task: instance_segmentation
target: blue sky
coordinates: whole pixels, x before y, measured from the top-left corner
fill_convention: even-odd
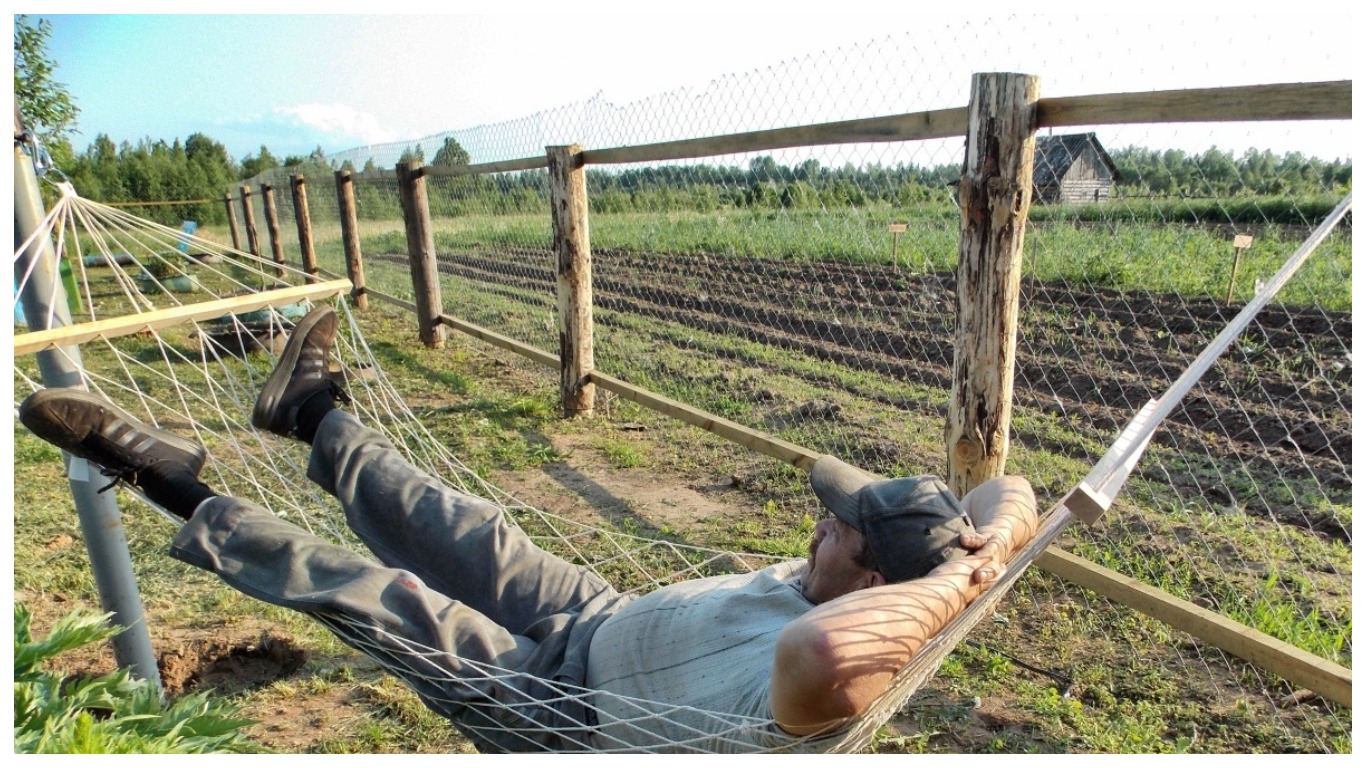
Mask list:
[[[32,14],[54,22],[50,53],[59,62],[58,77],[80,106],[78,151],[103,132],[119,143],[147,137],[170,140],[201,131],[223,143],[238,160],[265,144],[278,158],[322,147],[326,153],[507,120],[600,95],[618,104],[811,55],[889,38],[914,41],[912,54],[932,53],[914,66],[1033,71],[1045,77],[1045,95],[1351,78],[1355,31],[1348,18],[1312,13],[1314,3],[1299,3],[1297,15],[1280,17],[1147,15],[1026,18],[910,15],[882,12],[876,4],[842,3],[843,12],[736,14],[725,8],[765,9],[764,4],[736,5],[697,0],[689,14],[610,13],[612,4],[586,6],[598,12],[571,16],[533,12],[540,4],[498,6],[523,12],[483,16],[453,13],[439,16],[99,15]],[[1231,135],[1227,143],[1342,157],[1352,153],[1346,129],[1341,124],[1324,135],[1319,126],[1293,135]],[[1008,52],[981,37],[982,26],[1030,41]],[[909,110],[870,106],[869,116]],[[53,8],[77,10],[92,3],[58,3]],[[952,95],[936,107],[962,106]]]

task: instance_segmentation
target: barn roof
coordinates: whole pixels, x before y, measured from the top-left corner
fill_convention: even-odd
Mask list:
[[[1093,147],[1113,178],[1118,178],[1119,172],[1112,159],[1097,140],[1094,132],[1053,136],[1040,136],[1036,139],[1033,181],[1036,186],[1045,186],[1057,183],[1067,172],[1075,160],[1083,155],[1088,147]]]

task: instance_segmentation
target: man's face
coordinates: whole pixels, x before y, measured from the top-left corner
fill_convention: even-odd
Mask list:
[[[836,518],[827,518],[817,524],[810,547],[807,572],[802,580],[802,591],[805,598],[815,605],[834,599],[850,592],[880,583],[880,576],[877,572],[858,565],[856,559],[863,547],[863,537],[859,532]]]

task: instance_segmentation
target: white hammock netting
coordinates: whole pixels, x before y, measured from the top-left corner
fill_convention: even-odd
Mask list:
[[[322,283],[296,269],[80,198],[69,185],[61,185],[62,195],[47,216],[44,229],[16,249],[15,262],[31,246],[50,239],[58,259],[72,270],[66,281],[75,327],[177,313],[193,318],[212,301],[283,289],[281,296],[306,296],[267,307],[202,317],[125,335],[99,334],[81,342],[80,365],[85,385],[146,421],[205,444],[211,457],[201,476],[218,492],[251,500],[319,536],[361,549],[342,521],[335,500],[305,479],[306,449],[250,428],[250,411],[289,327],[315,301],[333,301],[343,321],[334,353],[335,375],[343,380],[353,402],[347,409],[380,431],[418,467],[460,490],[491,500],[544,549],[597,571],[623,592],[643,592],[680,580],[761,568],[786,558],[730,552],[647,538],[582,523],[523,504],[511,494],[485,482],[430,433],[380,367],[344,297],[349,284]],[[613,728],[580,738],[558,732],[574,752],[721,752],[753,749],[753,733],[773,730],[773,722],[657,702],[618,698],[612,702]],[[1060,503],[1042,517],[1037,541],[1018,556],[997,584],[922,649],[866,714],[837,735],[782,747],[784,751],[814,747],[824,752],[855,752],[866,748],[873,735],[936,670],[961,639],[997,604],[1029,564],[1070,521],[1071,513]],[[374,642],[384,630],[335,616],[314,615],[318,621],[415,688],[439,712],[441,703],[423,681],[451,684],[455,679],[430,660],[437,650],[407,644],[405,653],[392,652],[402,639]],[[1095,495],[1112,499],[1147,436],[1128,434],[1088,480]],[[485,726],[477,714],[465,717],[461,729],[483,747],[482,728],[517,734],[517,706],[489,703]],[[607,693],[536,680],[546,695],[521,706],[522,713],[573,698],[596,712]],[[505,685],[519,673],[462,660],[468,669],[479,665],[486,683],[526,690],[526,681]],[[44,384],[15,366],[15,403]],[[527,749],[540,744],[533,716],[525,719]],[[16,334],[16,357],[24,346],[39,334]],[[16,279],[16,303],[25,286],[26,276]],[[623,710],[639,714],[622,720]]]

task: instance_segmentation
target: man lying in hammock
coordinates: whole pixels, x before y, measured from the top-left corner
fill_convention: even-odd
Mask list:
[[[307,533],[249,501],[219,495],[199,481],[205,448],[145,424],[100,397],[74,389],[43,389],[20,406],[20,420],[41,438],[139,488],[150,500],[186,521],[172,540],[171,556],[214,573],[248,596],[307,613],[405,679],[429,707],[449,718],[483,750],[583,750],[820,751],[861,715],[923,644],[996,578],[1005,559],[1035,533],[1035,501],[1028,482],[1012,476],[985,483],[959,502],[932,476],[876,480],[830,456],[818,460],[811,474],[812,487],[834,516],[817,524],[808,558],[748,574],[711,577],[670,585],[643,596],[620,595],[598,575],[540,550],[490,502],[458,492],[410,465],[384,437],[335,405],[349,400],[328,374],[328,358],[339,321],[331,308],[320,307],[300,321],[254,407],[253,426],[312,444],[307,476],[340,501],[349,525],[383,565]]]

